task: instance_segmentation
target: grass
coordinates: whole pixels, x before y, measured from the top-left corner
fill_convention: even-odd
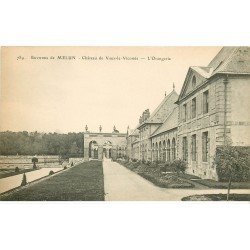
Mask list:
[[[129,162],[119,161],[120,164],[135,172],[139,175],[151,182],[157,186],[164,188],[193,188],[194,186],[193,184],[181,179],[174,173],[163,174],[160,170],[160,167],[158,166],[153,165],[153,166],[137,162]]]
[[[71,168],[59,174],[37,183],[32,184],[27,186],[22,189],[12,193],[6,196],[3,196],[0,200],[13,201],[104,201],[104,181],[103,174],[102,163],[98,161],[89,161],[91,162],[86,162]]]
[[[228,183],[226,182],[219,182],[214,180],[206,179],[196,179],[198,180],[193,180],[198,183],[206,186],[211,188],[222,189],[227,189],[228,185]],[[231,189],[250,189],[250,182],[232,182],[231,187]]]
[[[207,194],[205,195],[195,195],[189,196],[182,198],[182,201],[226,201],[227,194]],[[230,194],[229,199],[231,201],[250,201],[250,194]]]
[[[179,177],[189,180],[196,180],[194,181],[201,179],[199,177],[189,174],[183,173],[179,173]]]
[[[34,169],[32,168],[30,169],[22,169],[17,172],[15,172],[15,169],[0,169],[0,179],[16,175],[25,173],[30,172],[38,169]]]

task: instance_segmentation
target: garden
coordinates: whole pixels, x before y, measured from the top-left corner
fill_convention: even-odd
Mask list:
[[[122,159],[116,160],[122,165],[146,179],[151,182],[157,186],[165,188],[194,188],[195,186],[194,182],[183,178],[186,174],[184,173],[187,166],[185,162],[181,160],[177,160],[171,163],[165,163],[165,164],[157,162],[141,161],[132,160],[130,161]]]
[[[53,175],[53,173],[50,173],[51,177],[36,183],[33,183],[29,185],[25,185],[20,189],[9,194],[1,197],[0,200],[11,201],[104,201],[104,181],[103,174],[102,163],[98,161],[91,161],[89,162],[85,162],[65,170],[59,174]]]

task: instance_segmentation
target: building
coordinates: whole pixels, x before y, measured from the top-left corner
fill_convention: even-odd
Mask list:
[[[178,157],[188,162],[188,167],[187,172],[198,176],[202,178],[217,179],[216,166],[214,166],[213,161],[216,152],[216,148],[224,145],[230,142],[233,146],[250,146],[250,101],[249,97],[250,89],[250,47],[224,47],[216,56],[207,67],[190,67],[187,74],[177,103],[179,107],[178,134]]]
[[[106,133],[102,132],[102,129],[100,125],[99,132],[90,132],[88,131],[88,127],[86,125],[84,136],[84,159],[85,161],[94,160],[102,160],[104,157],[109,158],[115,159],[123,157],[127,156],[126,155],[126,138],[127,134],[125,133],[119,133],[119,131],[114,127],[113,132],[109,133]]]
[[[157,130],[162,137],[162,131],[158,130],[163,126],[165,127],[167,118],[172,116],[173,110],[178,106],[174,103],[178,100],[178,95],[173,87],[173,91],[168,95],[166,95],[158,107],[154,111],[151,115],[148,109],[143,112],[139,119],[139,124],[136,128],[140,136],[130,144],[127,145],[127,147],[131,147],[133,152],[132,153],[133,157],[132,158],[137,160],[148,161],[154,161],[163,160],[162,155],[158,150],[158,141],[153,146],[152,139],[152,135],[159,135],[155,134]],[[163,140],[161,145],[161,148],[163,144]]]
[[[178,158],[182,159],[188,163],[187,173],[188,173],[204,178],[217,180],[217,176],[216,167],[213,163],[217,148],[229,144],[235,146],[246,147],[250,147],[250,100],[249,96],[250,90],[250,47],[224,47],[207,66],[193,66],[189,68],[179,96],[174,90],[168,95],[164,99],[153,113],[150,115],[149,110],[145,110],[139,120],[139,124],[136,128],[140,136],[132,141],[127,141],[131,151],[129,157],[139,160],[163,162],[170,162]]]
[[[177,157],[177,148],[176,143],[177,145],[178,123],[178,106],[174,107],[172,111],[165,119],[160,127],[150,136],[152,147],[152,161],[159,162],[169,162],[174,161]]]
[[[132,130],[134,129],[129,129],[129,127],[128,126],[126,141],[126,155],[129,159],[133,159],[137,158],[135,156],[135,151],[137,150],[134,150],[136,140],[137,141],[138,141],[139,135],[139,131],[136,129]]]

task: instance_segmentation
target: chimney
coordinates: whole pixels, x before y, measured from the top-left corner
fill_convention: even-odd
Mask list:
[[[142,121],[144,122],[146,119],[146,111],[144,111],[142,115],[142,119],[143,117]]]
[[[145,118],[146,120],[150,117],[150,113],[148,108],[145,112]]]
[[[142,116],[140,116],[139,120],[139,124],[143,123],[142,122]]]

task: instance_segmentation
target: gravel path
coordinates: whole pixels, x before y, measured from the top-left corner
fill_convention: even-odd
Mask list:
[[[150,182],[133,172],[127,169],[118,163],[105,160],[103,163],[104,178],[105,200],[110,201],[176,201],[180,200],[184,197],[191,195],[200,194],[214,194],[225,193],[228,191],[225,189],[174,189],[161,188],[156,186]],[[250,190],[246,189],[239,189],[235,190],[232,190],[231,193],[249,194]]]
[[[18,175],[12,176],[0,179],[0,194],[15,188],[20,186],[22,181],[23,175],[24,174],[20,174]],[[27,182],[31,182],[35,180],[39,179],[48,175],[51,170],[55,172],[62,170],[62,167],[58,167],[54,168],[44,168],[26,173]]]

